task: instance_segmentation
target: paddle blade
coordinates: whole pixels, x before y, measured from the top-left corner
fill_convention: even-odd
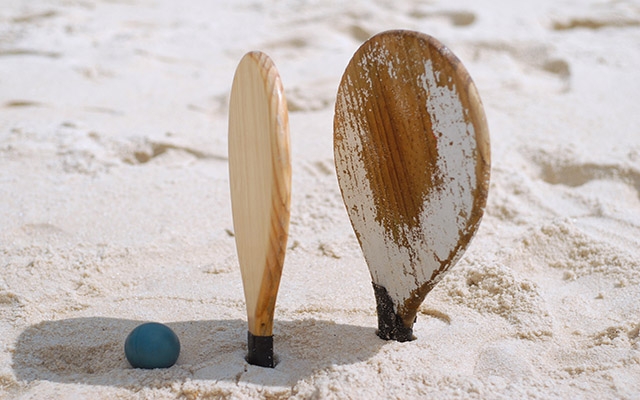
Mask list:
[[[242,277],[248,317],[249,333],[255,337],[268,337],[272,335],[274,309],[285,255],[289,221],[290,207],[291,176],[288,116],[287,107],[281,80],[274,64],[268,56],[260,52],[250,52],[243,57],[236,70],[230,98],[229,119],[229,172],[235,240]]]
[[[344,201],[355,232],[370,270],[378,303],[379,335],[385,339],[412,340],[412,328],[418,308],[427,294],[442,277],[444,272],[459,260],[478,227],[485,207],[489,183],[490,161],[489,135],[483,108],[476,89],[464,66],[447,48],[428,35],[410,31],[387,31],[372,37],[358,49],[346,69],[339,86],[334,119],[334,149],[337,174]]]

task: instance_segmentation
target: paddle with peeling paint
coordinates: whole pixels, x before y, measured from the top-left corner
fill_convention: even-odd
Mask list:
[[[243,283],[248,319],[248,353],[247,360],[250,364],[274,368],[273,341],[273,323],[275,306],[286,249],[290,210],[291,175],[288,115],[287,105],[281,80],[274,64],[268,56],[260,52],[250,52],[244,56],[237,67],[231,91],[229,111],[229,169],[232,209],[236,245]]]
[[[476,88],[464,66],[446,47],[432,37],[418,32],[397,30],[380,33],[367,41],[357,50],[344,72],[337,95],[334,123],[334,151],[337,174],[344,202],[371,274],[377,306],[379,336],[386,340],[409,341],[414,339],[413,327],[419,307],[429,292],[442,278],[444,273],[459,260],[478,228],[485,206],[489,187],[490,161],[489,133],[483,108]]]

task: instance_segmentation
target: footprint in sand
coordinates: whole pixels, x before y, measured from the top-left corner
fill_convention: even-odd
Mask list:
[[[481,264],[455,269],[444,278],[441,286],[447,290],[448,300],[463,306],[468,307],[482,314],[489,315],[496,315],[502,318],[514,328],[514,336],[521,339],[540,340],[553,336],[553,319],[549,312],[545,300],[534,282],[517,277],[512,270],[506,266],[497,264],[493,265]]]
[[[226,157],[204,152],[191,147],[183,146],[167,142],[157,141],[153,141],[146,138],[142,140],[128,142],[121,146],[120,151],[120,158],[124,163],[133,165],[146,164],[168,153],[177,153],[182,157],[194,158],[200,160],[228,161]]]
[[[629,215],[629,211],[634,210],[640,211],[640,169],[633,159],[633,151],[626,156],[601,161],[585,159],[575,156],[570,150],[542,151],[532,151],[530,158],[533,164],[538,166],[537,173],[533,176],[540,181],[553,186],[553,194],[560,203],[570,203],[582,210],[582,214],[576,213],[573,217],[585,217],[594,216],[605,217],[616,223],[624,225],[637,231],[640,229],[640,219],[633,217],[634,214]]]
[[[300,112],[319,111],[331,108],[335,99],[335,79],[323,79],[308,82],[301,86],[290,87],[286,89],[287,103],[289,112]]]
[[[571,75],[571,67],[568,61],[554,54],[554,49],[550,45],[533,42],[478,41],[461,45],[461,53],[466,53],[475,61],[494,63],[498,60],[505,69],[502,75],[503,86],[510,87],[532,86],[539,90],[553,90],[557,92],[565,92],[570,89]],[[515,69],[512,74],[508,71],[509,66]]]
[[[409,16],[416,19],[442,20],[451,25],[457,27],[466,27],[476,23],[476,15],[472,12],[461,10],[424,11],[420,9],[415,9],[409,12]]]
[[[335,175],[335,168],[332,160],[320,160],[313,162],[305,162],[302,168],[312,176],[317,178]]]
[[[46,105],[42,103],[37,101],[25,100],[11,100],[6,102],[5,102],[2,107],[7,108],[20,108],[41,107],[45,107]]]
[[[547,268],[563,271],[562,280],[571,281],[588,276],[599,276],[606,279],[617,287],[640,283],[640,272],[637,258],[623,248],[601,240],[589,234],[569,220],[559,220],[535,227],[525,233],[519,243],[514,247],[510,262],[535,270],[542,271]]]
[[[601,164],[593,162],[581,161],[562,161],[552,160],[547,157],[536,157],[541,170],[540,178],[546,182],[553,185],[562,185],[570,187],[578,187],[595,180],[601,180],[605,179],[619,181],[629,185],[634,190],[639,192],[637,197],[640,197],[640,171],[630,166],[626,166],[615,164]]]
[[[632,2],[626,1],[614,1],[616,2],[599,3],[583,8],[577,13],[555,15],[551,20],[550,29],[558,32],[580,30],[621,29],[640,26],[640,8]]]

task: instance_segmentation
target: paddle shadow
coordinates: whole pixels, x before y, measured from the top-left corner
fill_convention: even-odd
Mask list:
[[[226,320],[187,321],[168,323],[181,340],[181,353],[176,365],[168,369],[147,370],[135,369],[128,364],[124,354],[124,341],[129,332],[144,321],[96,317],[41,322],[26,329],[18,338],[13,355],[13,369],[18,380],[29,382],[43,380],[55,382],[124,387],[156,387],[189,380],[204,380],[227,381],[235,384],[242,381],[266,386],[290,387],[298,381],[312,375],[314,371],[336,365],[354,364],[366,360],[377,354],[385,342],[376,336],[374,328],[333,323],[329,321],[309,319],[296,321],[275,321],[274,342],[277,364],[275,369],[256,367],[246,363],[246,322],[238,319]]]

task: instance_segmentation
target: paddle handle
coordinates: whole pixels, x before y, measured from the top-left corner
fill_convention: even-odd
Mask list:
[[[274,361],[273,342],[273,336],[255,336],[248,330],[248,349],[247,362],[250,364],[262,367],[273,368],[275,365]]]
[[[399,342],[405,342],[417,339],[413,334],[413,325],[415,319],[411,322],[410,326],[406,326],[401,316],[396,313],[393,301],[389,295],[385,287],[372,282],[377,306],[378,325],[378,329],[377,333],[379,337],[385,340],[395,340]]]

